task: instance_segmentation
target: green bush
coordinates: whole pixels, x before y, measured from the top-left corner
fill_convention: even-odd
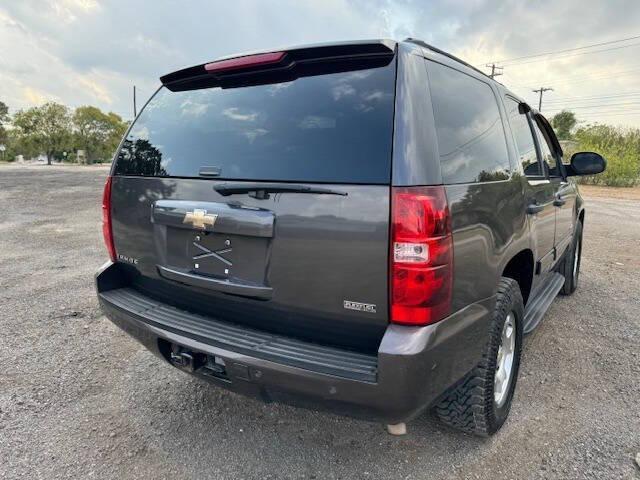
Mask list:
[[[572,139],[576,141],[575,151],[593,151],[602,155],[607,161],[607,168],[604,173],[594,176],[580,178],[582,183],[600,185],[629,187],[640,184],[640,129],[628,129],[605,125],[593,125],[578,129]]]

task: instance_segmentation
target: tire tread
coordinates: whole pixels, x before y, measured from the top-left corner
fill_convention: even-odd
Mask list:
[[[522,330],[521,321],[524,309],[519,286],[515,280],[503,277],[498,284],[496,306],[488,335],[489,340],[485,348],[482,359],[474,369],[460,382],[452,387],[449,391],[435,407],[434,411],[441,421],[448,425],[468,433],[483,436],[489,436],[499,429],[503,421],[498,421],[495,416],[493,398],[493,373],[496,367],[496,357],[501,336],[503,323],[509,311],[515,308],[518,322],[518,330]],[[514,374],[512,390],[515,386],[520,354],[518,347],[514,361]],[[510,405],[511,397],[507,401],[507,409]]]

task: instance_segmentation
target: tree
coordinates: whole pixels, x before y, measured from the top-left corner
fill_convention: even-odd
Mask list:
[[[95,107],[91,106],[83,106],[76,109],[72,119],[75,131],[76,143],[78,147],[85,150],[88,161],[103,160],[111,156],[117,147],[120,140],[126,130],[127,124],[123,121],[121,117],[111,112],[107,114]]]
[[[135,172],[137,174],[145,176],[167,176],[167,171],[162,165],[162,152],[150,143],[148,140],[140,139],[133,141],[125,139],[119,153],[118,158],[124,160],[123,164],[127,165],[126,172]]]
[[[8,112],[8,107],[4,102],[0,101],[0,144],[5,144],[7,139],[7,133],[3,125],[8,121],[9,117]]]
[[[551,123],[556,132],[558,138],[562,140],[566,140],[571,138],[571,131],[576,124],[577,123],[576,118],[574,113],[569,111],[563,110],[552,117]]]
[[[40,106],[18,111],[13,117],[13,125],[18,131],[22,141],[39,152],[45,153],[48,166],[56,154],[60,155],[62,151],[69,148],[71,137],[71,116],[69,110],[66,106],[52,102]]]
[[[8,108],[7,106],[4,102],[0,101],[0,127],[2,127],[4,123],[8,121],[9,116],[8,115]]]

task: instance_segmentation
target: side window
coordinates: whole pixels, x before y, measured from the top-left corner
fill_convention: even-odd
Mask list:
[[[505,104],[508,114],[509,121],[515,141],[521,165],[526,176],[536,177],[545,176],[538,161],[533,134],[528,120],[526,115],[519,112],[519,103],[510,97],[505,97]]]
[[[434,62],[428,62],[429,79],[443,179],[446,184],[504,180],[509,178],[510,168],[503,126],[494,94],[489,85],[470,76]]]
[[[547,140],[540,129],[536,121],[533,122],[533,123],[538,139],[542,156],[542,164],[549,176],[556,177],[560,176],[556,163],[556,161],[552,153],[551,149]]]

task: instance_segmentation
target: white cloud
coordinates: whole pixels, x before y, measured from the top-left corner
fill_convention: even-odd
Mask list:
[[[22,87],[22,98],[28,103],[36,105],[40,105],[45,103],[49,101],[59,101],[59,98],[49,93],[29,86]]]
[[[79,19],[77,15],[87,14],[99,10],[101,5],[95,0],[55,0],[50,3],[50,5],[57,19],[66,24],[70,24],[75,22]]]
[[[0,98],[14,111],[48,99],[56,99],[73,107],[90,103],[131,119],[133,84],[138,87],[139,105],[157,89],[159,76],[179,68],[199,64],[232,53],[309,43],[370,38],[414,36],[453,53],[476,65],[487,61],[579,46],[637,34],[640,23],[640,4],[635,0],[565,0],[558,2],[554,0],[497,2],[484,0],[324,0],[320,2],[301,2],[297,0],[280,0],[276,3],[247,0],[229,2],[191,1],[188,8],[178,8],[174,2],[115,0],[22,0],[3,2],[0,8],[0,44],[4,47],[0,56]],[[549,108],[542,107],[546,114],[578,104],[568,98],[624,93],[640,91],[640,72],[621,73],[640,66],[638,59],[639,46],[602,53],[507,67],[499,79],[532,104],[537,102],[531,90],[540,86],[551,86],[556,90],[545,96]],[[626,115],[601,115],[596,118],[640,127],[640,109],[629,108]],[[335,98],[351,94],[347,81],[333,92]],[[575,109],[578,117],[593,118],[598,109]],[[288,83],[270,90],[274,96]]]
[[[349,84],[343,83],[336,86],[332,88],[332,93],[333,97],[336,101],[345,96],[354,95],[356,92],[355,88]]]
[[[274,96],[288,88],[294,83],[290,82],[287,82],[285,83],[280,83],[274,84],[268,87],[268,91],[270,95],[270,96]]]
[[[147,127],[146,126],[140,127],[136,127],[137,123],[136,123],[130,135],[134,137],[138,138],[142,140],[149,140],[149,137],[150,133]]]
[[[333,118],[318,116],[309,115],[305,117],[299,122],[298,126],[302,129],[318,129],[335,128],[336,120]]]
[[[366,93],[367,94],[363,95],[363,100],[366,102],[372,102],[381,100],[385,97],[385,93],[379,90],[374,91]]]
[[[181,109],[181,114],[184,116],[189,116],[198,117],[203,115],[208,111],[209,105],[207,104],[195,102],[189,99],[188,99],[182,103],[180,107]]]
[[[237,107],[232,107],[225,109],[222,113],[227,117],[234,120],[246,122],[252,122],[257,119],[259,114],[257,112],[253,112],[241,113]]]
[[[268,130],[261,128],[246,131],[244,131],[243,134],[249,141],[249,143],[253,143],[254,142],[256,138],[266,135],[268,132]]]
[[[77,78],[78,83],[85,88],[87,92],[95,98],[99,103],[103,103],[109,105],[113,103],[112,97],[111,97],[107,88],[98,81],[91,78],[91,75],[79,75]]]

